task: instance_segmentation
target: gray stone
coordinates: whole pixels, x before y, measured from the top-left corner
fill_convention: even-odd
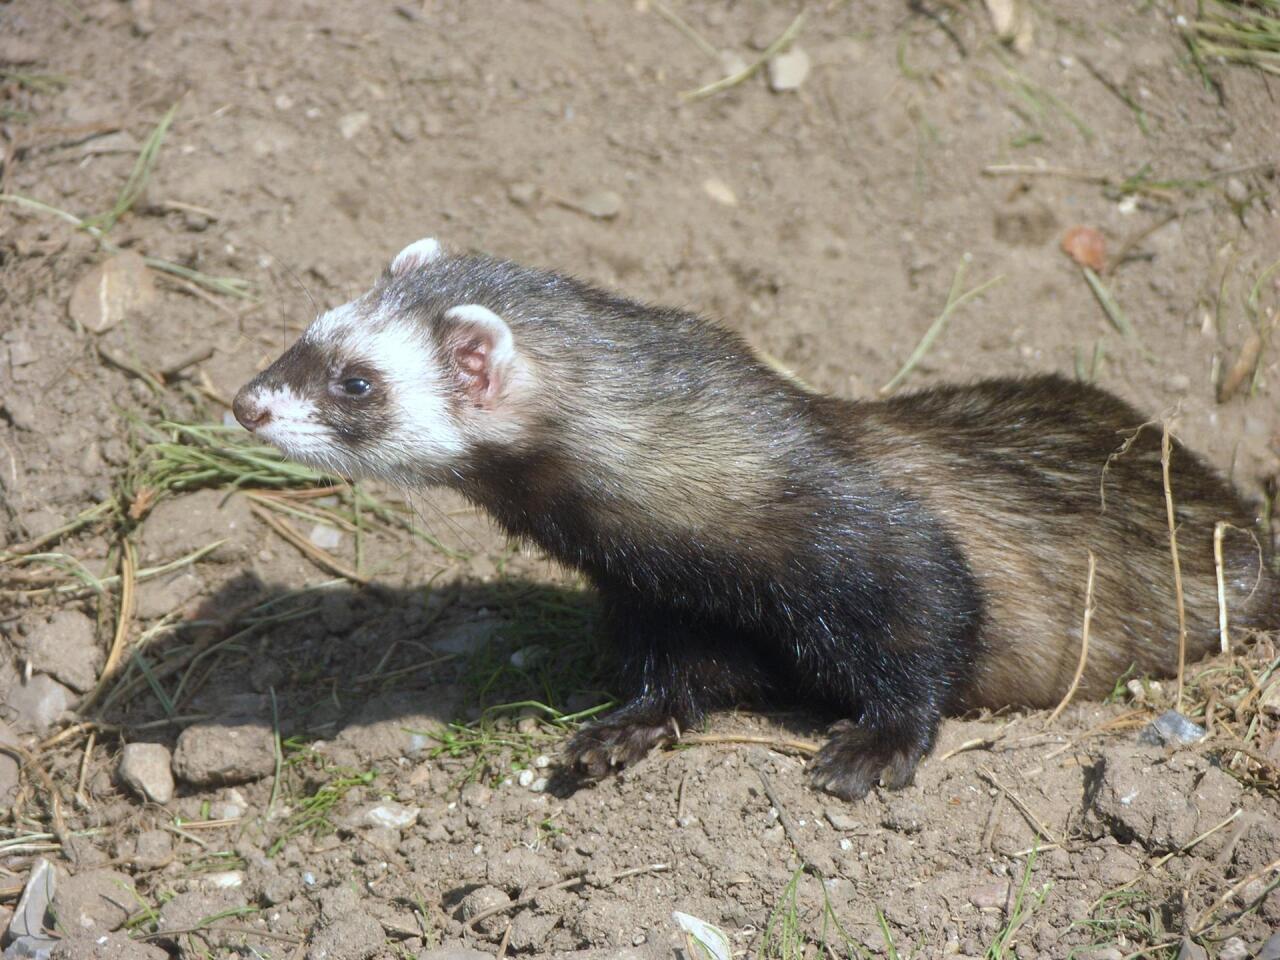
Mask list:
[[[95,683],[105,659],[103,652],[96,639],[94,622],[76,609],[58,610],[48,621],[36,626],[27,638],[28,655],[35,670],[49,674],[80,693],[88,691]]]
[[[172,760],[170,752],[164,745],[153,743],[131,743],[124,746],[118,768],[118,776],[122,783],[146,800],[161,804],[167,803],[174,795],[174,781],[171,764]]]
[[[125,874],[110,870],[93,870],[70,876],[60,876],[51,907],[59,926],[71,936],[97,936],[120,928],[139,903],[133,881]]]
[[[85,329],[95,333],[101,333],[113,327],[126,317],[152,304],[158,295],[149,271],[141,255],[132,251],[125,251],[109,258],[83,275],[73,289],[68,310],[73,321]]]
[[[69,708],[76,698],[72,690],[45,674],[36,674],[26,683],[16,682],[5,692],[4,703],[18,728],[40,735],[46,733],[52,724]]]
[[[580,210],[593,218],[606,220],[616,218],[624,209],[624,201],[621,195],[615,191],[603,189],[588,192],[580,197],[575,205]]]
[[[268,725],[254,722],[223,724],[209,722],[196,724],[184,730],[178,739],[173,758],[172,769],[181,780],[197,786],[215,786],[247,782],[271,774],[275,765],[275,746],[273,734]]]
[[[417,956],[416,960],[492,960],[491,954],[463,946],[452,946],[422,951]]]

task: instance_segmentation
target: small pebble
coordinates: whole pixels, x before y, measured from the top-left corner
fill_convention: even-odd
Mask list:
[[[166,803],[172,798],[174,790],[174,780],[171,768],[171,753],[164,745],[151,743],[132,743],[125,746],[121,756],[118,772],[121,781],[145,799],[157,803]]]
[[[1234,204],[1238,205],[1242,205],[1248,201],[1250,196],[1250,192],[1247,185],[1239,178],[1234,176],[1227,178],[1224,187],[1224,192],[1228,200]]]
[[[617,217],[622,211],[624,207],[623,197],[615,191],[602,189],[590,192],[580,197],[576,204],[577,208],[591,217],[598,219],[612,219]]]
[[[801,47],[792,47],[791,49],[774,57],[768,64],[769,83],[773,92],[783,92],[798,89],[805,81],[810,71],[810,58]]]
[[[526,788],[530,787],[533,783],[535,779],[535,774],[533,770],[526,768],[518,773],[517,781],[520,786]]]
[[[352,140],[362,132],[370,123],[370,115],[362,110],[342,116],[339,121],[339,131],[344,140]]]
[[[507,194],[510,201],[520,207],[527,207],[531,205],[538,199],[539,189],[535,184],[521,181],[513,183],[508,186]]]
[[[327,524],[317,523],[312,528],[308,536],[309,541],[314,545],[324,550],[333,550],[341,545],[343,536],[341,531]]]

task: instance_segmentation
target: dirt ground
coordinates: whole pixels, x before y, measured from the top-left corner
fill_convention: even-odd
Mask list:
[[[1188,747],[1146,743],[1141,731],[1175,701],[1172,682],[1121,684],[1109,703],[1075,702],[1056,719],[1014,711],[950,720],[912,788],[846,805],[804,785],[804,749],[822,735],[818,717],[736,713],[616,778],[572,792],[556,787],[555,760],[566,729],[610,699],[609,653],[596,646],[590,593],[455,499],[288,474],[226,429],[226,400],[318,312],[360,293],[397,249],[423,236],[577,274],[634,296],[714,315],[812,385],[846,396],[871,396],[891,380],[953,295],[996,281],[960,306],[900,387],[1049,370],[1093,379],[1163,419],[1259,502],[1274,494],[1280,466],[1280,358],[1272,333],[1280,239],[1280,78],[1209,57],[1189,41],[1194,2],[1029,4],[1030,33],[1002,44],[984,5],[970,0],[809,4],[728,2],[409,2],[12,0],[0,12],[0,706],[0,920],[6,925],[39,858],[55,865],[53,957],[433,958],[482,956],[663,957],[690,951],[672,911],[721,927],[736,957],[1280,957],[1280,918],[1280,686],[1275,638],[1235,636],[1233,655],[1190,667],[1183,711],[1211,732]],[[1099,231],[1108,251],[1090,282],[1060,244],[1074,226]],[[791,27],[792,52],[738,83],[699,99],[681,96],[755,62]]]

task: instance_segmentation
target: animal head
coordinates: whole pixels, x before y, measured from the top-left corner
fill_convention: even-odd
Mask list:
[[[520,268],[483,258],[447,254],[436,240],[427,238],[409,245],[396,256],[376,285],[363,296],[318,316],[291,347],[239,391],[232,406],[237,421],[296,460],[349,476],[378,476],[400,482],[444,482],[453,477],[477,445],[513,443],[521,431],[521,400],[532,382],[532,365],[517,349],[511,326],[502,315],[520,278],[509,275]]]

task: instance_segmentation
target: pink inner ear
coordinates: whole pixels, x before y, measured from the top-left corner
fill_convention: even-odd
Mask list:
[[[468,336],[464,334],[454,345],[452,352],[452,358],[466,392],[475,403],[481,404],[495,392],[495,372],[491,363],[491,344],[485,336],[475,334]]]

